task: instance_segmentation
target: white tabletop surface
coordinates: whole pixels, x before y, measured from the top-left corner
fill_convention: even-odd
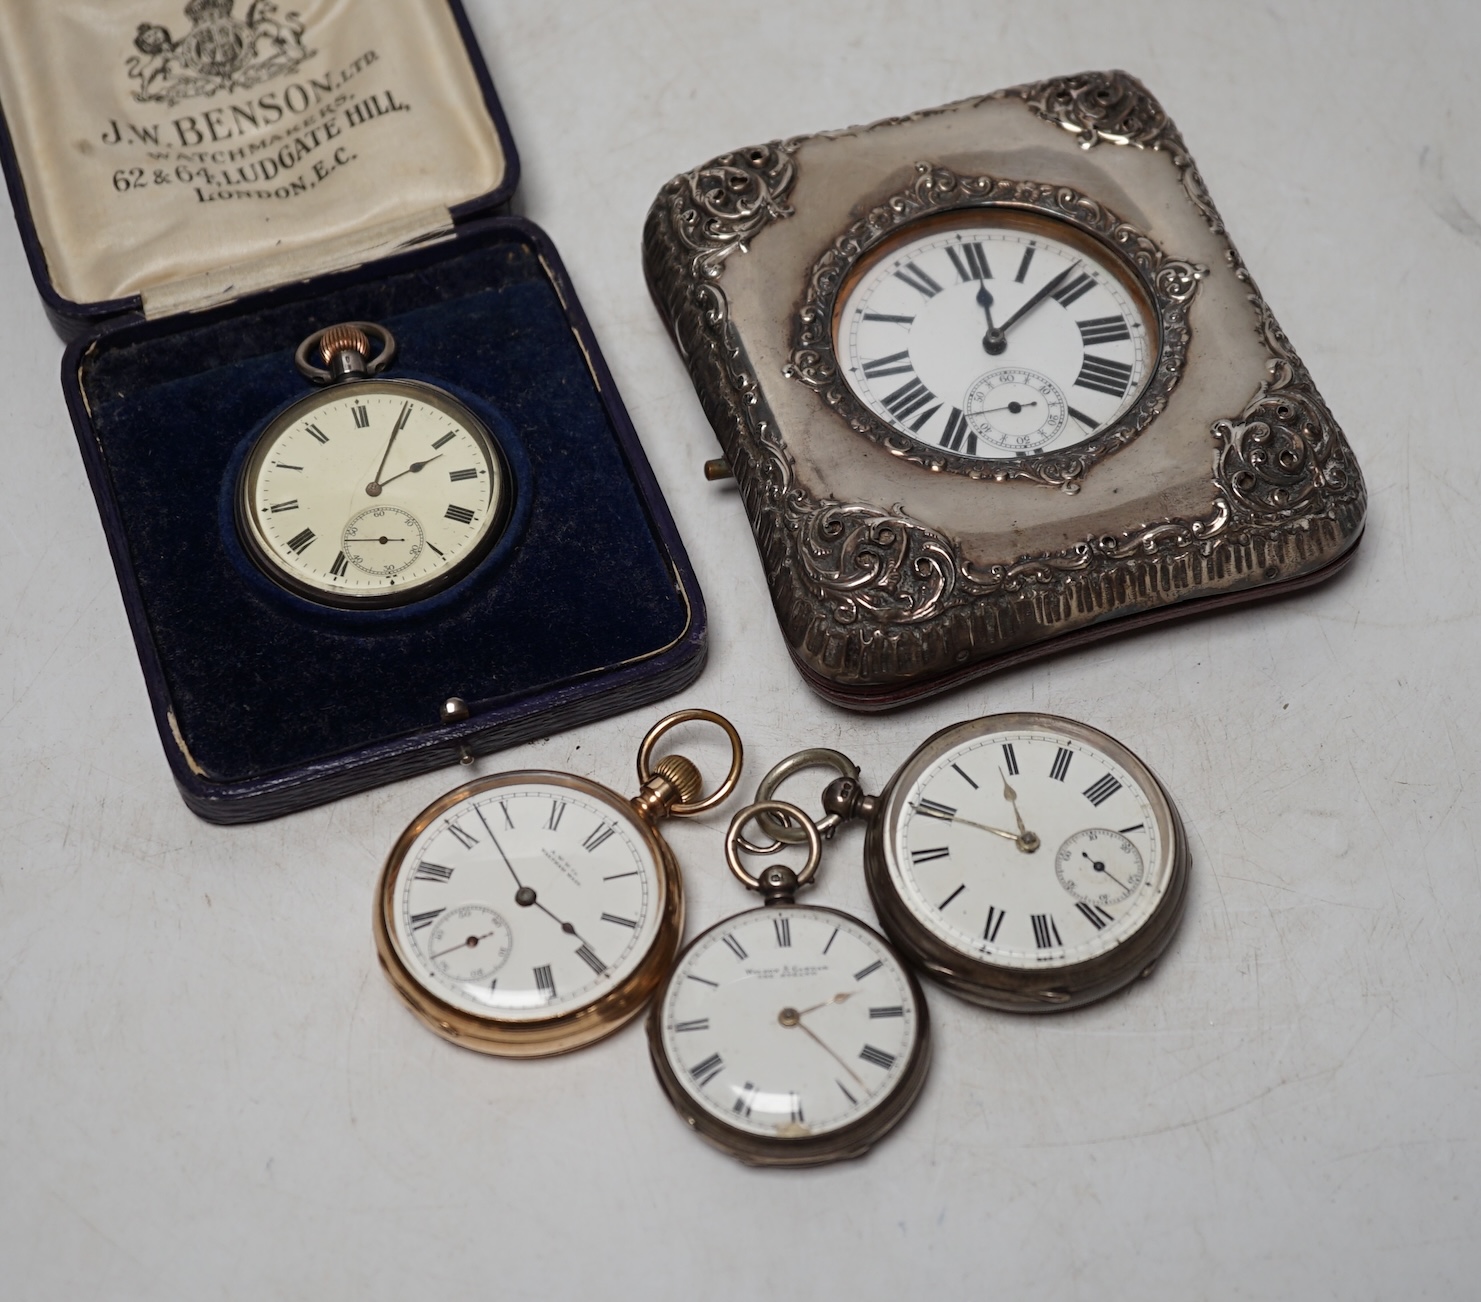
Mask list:
[[[1481,1127],[1481,873],[1481,723],[1477,352],[1481,334],[1481,156],[1476,147],[1481,10],[1467,3],[976,0],[756,0],[746,5],[468,0],[524,162],[520,204],[561,249],[689,547],[711,610],[710,666],[674,704],[720,708],[744,730],[753,772],[807,743],[844,748],[877,786],[921,739],[945,723],[997,710],[1035,708],[1086,719],[1122,739],[1158,769],[1186,818],[1195,865],[1182,933],[1153,979],[1095,1007],[1059,1017],[1000,1016],[929,991],[938,1039],[930,1082],[909,1119],[865,1160],[801,1173],[752,1172],[689,1135],[657,1088],[639,1025],[586,1052],[537,1064],[491,1060],[437,1040],[402,1008],[373,961],[371,890],[388,845],[413,814],[464,774],[447,770],[264,825],[222,830],[189,814],[172,787],[57,377],[61,347],[45,321],[13,225],[0,220],[0,368],[6,385],[0,600],[0,1292],[15,1298],[977,1298],[1457,1298],[1475,1296]],[[731,147],[898,113],[1056,73],[1110,66],[1137,72],[1175,116],[1248,264],[1355,446],[1371,491],[1367,542],[1344,577],[1309,594],[1100,645],[991,679],[919,708],[867,719],[822,704],[790,668],[738,498],[699,474],[716,447],[685,373],[646,296],[637,247],[646,206],[668,177]],[[479,768],[569,768],[624,788],[653,707],[480,761]],[[715,819],[670,830],[687,872],[691,933],[751,903],[722,869]],[[813,899],[870,917],[856,828],[838,841]]]

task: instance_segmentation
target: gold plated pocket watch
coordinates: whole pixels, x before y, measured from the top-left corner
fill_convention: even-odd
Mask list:
[[[277,415],[255,442],[241,473],[236,494],[237,528],[252,559],[279,586],[321,604],[344,608],[381,608],[408,604],[448,587],[474,568],[502,533],[513,495],[507,460],[489,427],[448,391],[418,380],[379,378],[397,355],[396,340],[384,326],[362,322],[329,327],[306,338],[294,358],[302,375],[324,388],[301,398]],[[372,336],[380,345],[372,356]]]
[[[1177,928],[1185,898],[1190,858],[1178,813],[1152,771],[1118,741],[1082,723],[1041,713],[992,715],[948,727],[925,742],[902,765],[879,796],[865,796],[853,763],[836,751],[805,751],[773,768],[757,795],[768,797],[785,778],[805,767],[828,765],[842,773],[824,792],[824,830],[852,817],[868,820],[864,857],[867,886],[885,931],[909,960],[960,997],[1008,1011],[1046,1011],[1093,1002],[1149,972]],[[763,818],[760,824],[771,836],[796,841],[796,831]]]
[[[728,829],[725,858],[743,885],[764,895],[766,906],[733,916],[701,933],[681,954],[649,1011],[648,1030],[651,1057],[661,1085],[679,1114],[704,1138],[745,1163],[760,1166],[802,1166],[861,1156],[899,1121],[921,1092],[930,1058],[929,1013],[920,985],[884,939],[860,920],[838,910],[795,903],[795,893],[813,883],[822,853],[818,829],[794,806],[770,800],[740,810]],[[783,845],[755,846],[743,840],[743,828],[761,812],[788,819],[810,851],[800,872],[777,864],[754,876],[740,863],[739,848],[774,854]]]
[[[483,1052],[510,1057],[537,1057],[574,1050],[613,1033],[640,1011],[671,966],[683,926],[682,880],[676,859],[656,827],[661,818],[696,815],[716,807],[735,789],[743,762],[742,742],[729,721],[711,711],[692,709],[668,715],[647,733],[638,752],[639,793],[630,799],[594,781],[567,772],[517,771],[483,777],[447,793],[421,812],[402,833],[385,864],[376,896],[374,931],[380,964],[400,996],[431,1029],[449,1040]],[[701,800],[702,776],[690,759],[672,754],[652,764],[653,748],[672,728],[697,720],[722,728],[733,750],[729,773],[718,789]]]

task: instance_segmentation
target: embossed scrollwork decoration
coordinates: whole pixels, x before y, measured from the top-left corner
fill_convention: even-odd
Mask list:
[[[793,326],[794,345],[787,374],[809,386],[855,430],[894,455],[933,471],[946,471],[980,479],[1030,481],[1074,492],[1089,468],[1136,437],[1162,412],[1183,371],[1190,337],[1188,312],[1205,268],[1167,257],[1154,241],[1090,197],[1068,186],[961,174],[924,162],[916,164],[916,179],[908,189],[887,198],[839,236],[814,263]],[[908,223],[935,212],[1000,208],[1044,214],[1075,227],[1122,256],[1146,291],[1157,317],[1161,351],[1147,383],[1131,407],[1088,440],[1065,450],[990,459],[964,456],[913,439],[883,421],[857,397],[842,376],[833,340],[833,322],[840,290],[859,261]]]

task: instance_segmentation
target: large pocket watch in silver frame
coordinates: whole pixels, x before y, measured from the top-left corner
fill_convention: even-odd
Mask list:
[[[580,1048],[615,1032],[640,1012],[672,965],[684,924],[680,866],[656,825],[664,818],[694,816],[716,807],[736,788],[743,761],[742,741],[728,720],[708,710],[689,709],[666,716],[645,735],[636,759],[641,791],[630,799],[579,774],[518,770],[480,778],[449,792],[420,812],[399,837],[384,866],[376,893],[372,927],[380,966],[402,999],[431,1030],[455,1043],[500,1057],[540,1057]],[[652,761],[657,742],[675,727],[698,720],[722,728],[732,747],[731,769],[717,789],[701,799],[702,776],[692,761],[679,754]]]
[[[923,1088],[930,1061],[930,1023],[926,1000],[917,980],[881,935],[857,918],[832,908],[796,903],[797,892],[813,884],[823,850],[817,827],[797,808],[781,801],[765,801],[742,809],[731,822],[724,851],[731,870],[744,886],[763,895],[765,906],[732,916],[702,932],[680,954],[653,1003],[648,1020],[649,1051],[660,1083],[673,1106],[697,1133],[733,1157],[754,1166],[805,1166],[861,1156],[902,1119]],[[744,827],[760,814],[777,820],[809,848],[801,870],[775,864],[754,875],[742,864],[738,850],[775,854],[784,843],[756,846],[743,840]]]
[[[947,727],[920,745],[876,796],[866,795],[852,760],[832,750],[803,751],[778,765],[764,778],[757,795],[766,797],[802,767],[831,766],[842,774],[824,790],[825,831],[850,818],[867,820],[864,860],[867,888],[886,932],[907,957],[938,982],[968,1000],[1007,1011],[1052,1011],[1090,1003],[1149,973],[1175,933],[1185,902],[1189,871],[1187,840],[1176,808],[1152,771],[1119,741],[1083,723],[1037,712],[988,716]],[[795,830],[763,818],[761,826],[780,840],[796,840]]]
[[[282,589],[320,604],[345,609],[377,609],[406,605],[444,590],[474,569],[497,541],[509,516],[514,489],[506,456],[487,424],[450,392],[420,380],[382,376],[397,356],[397,342],[387,327],[355,321],[316,331],[299,344],[294,364],[318,388],[278,413],[255,441],[240,474],[235,495],[237,531],[256,566]]]

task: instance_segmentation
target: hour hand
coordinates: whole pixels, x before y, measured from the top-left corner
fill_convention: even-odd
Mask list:
[[[392,482],[407,474],[418,473],[433,461],[439,459],[443,454],[439,453],[420,462],[414,462],[405,470],[384,480],[379,482],[379,487],[383,489]]]
[[[991,311],[994,301],[993,296],[984,284],[980,284],[975,300],[985,312],[987,332],[983,337],[982,344],[984,351],[991,355],[1001,354],[1006,348],[1006,341],[1001,331],[995,328]]]

